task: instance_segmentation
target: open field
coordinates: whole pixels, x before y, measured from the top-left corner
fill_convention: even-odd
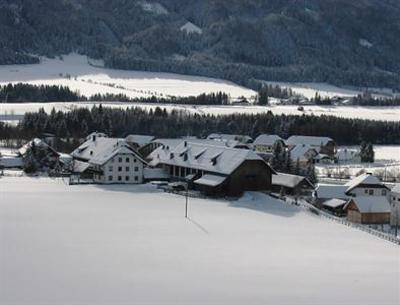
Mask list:
[[[96,66],[89,64],[87,57],[75,54],[63,56],[63,60],[43,58],[41,64],[27,65],[10,65],[0,66],[0,84],[15,83],[22,82],[37,85],[43,84],[68,86],[71,90],[78,91],[83,95],[87,97],[98,93],[103,94],[107,93],[114,94],[124,94],[131,98],[156,96],[160,97],[179,96],[189,96],[222,91],[228,93],[233,99],[242,96],[249,98],[257,93],[253,91],[237,85],[231,82],[222,80],[209,78],[166,73],[131,71],[108,69],[101,67],[101,63],[95,62]]]
[[[295,207],[285,205],[263,194],[249,193],[237,201],[189,199],[190,220],[184,218],[184,197],[163,193],[150,186],[69,186],[58,180],[44,178],[2,177],[0,181],[0,304],[80,304],[122,304],[348,304],[392,305],[399,304],[400,266],[398,246],[365,233],[310,215]]]
[[[238,113],[247,114],[253,114],[266,113],[270,111],[277,115],[282,114],[305,115],[326,115],[347,118],[351,118],[368,119],[384,121],[400,121],[400,107],[392,107],[388,108],[380,107],[357,107],[345,106],[339,107],[305,106],[303,111],[299,111],[296,106],[273,105],[268,107],[262,106],[202,106],[180,105],[169,105],[141,103],[103,102],[101,104],[106,107],[120,108],[125,109],[129,107],[139,107],[147,109],[154,109],[158,107],[164,108],[170,111],[174,109],[188,112],[194,114],[226,115]],[[26,112],[38,111],[40,108],[44,108],[46,112],[50,112],[53,108],[58,111],[68,111],[76,107],[83,107],[90,108],[94,105],[99,105],[99,103],[93,102],[77,102],[73,103],[16,103],[0,104],[0,120],[12,122],[20,120]]]

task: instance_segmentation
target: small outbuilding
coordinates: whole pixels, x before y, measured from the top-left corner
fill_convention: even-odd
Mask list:
[[[288,174],[282,173],[277,173],[276,175],[272,175],[272,191],[276,193],[282,193],[290,195],[311,195],[312,190],[314,190],[314,185],[306,177]]]
[[[362,196],[350,199],[344,207],[344,209],[347,213],[347,219],[352,222],[364,224],[389,224],[390,221],[391,209],[390,205],[386,197],[382,196]]]

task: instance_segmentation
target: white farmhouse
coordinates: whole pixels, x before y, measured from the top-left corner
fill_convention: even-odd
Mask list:
[[[391,216],[391,225],[396,226],[400,226],[400,185],[398,182],[391,190],[390,199],[391,211],[392,209]]]
[[[92,171],[93,182],[107,184],[138,184],[143,183],[144,169],[146,163],[136,151],[127,143],[125,139],[110,138],[102,136],[99,137],[96,133],[87,138],[88,139],[71,154],[77,160],[84,171]],[[86,163],[86,167],[81,165]]]

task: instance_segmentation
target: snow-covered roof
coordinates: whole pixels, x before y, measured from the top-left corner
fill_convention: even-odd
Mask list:
[[[82,173],[86,171],[90,166],[91,165],[87,162],[84,162],[75,160],[73,163],[73,167],[72,171],[75,173]]]
[[[129,135],[125,138],[127,142],[131,143],[135,143],[139,145],[141,147],[153,141],[156,138],[153,136],[131,134],[133,135]]]
[[[290,150],[290,155],[291,159],[295,161],[298,159],[301,161],[306,161],[309,159],[307,158],[306,157],[306,153],[312,150],[314,151],[314,155],[317,155],[318,153],[314,148],[309,145],[304,144],[300,144],[295,146]]]
[[[351,180],[344,185],[347,186],[346,194],[347,193],[349,192],[358,186],[361,185],[379,185],[384,187],[387,188],[378,178],[368,173],[366,173],[361,175]]]
[[[81,145],[71,153],[72,156],[79,159],[88,161],[93,164],[99,165],[103,164],[113,157],[118,154],[129,154],[133,155],[143,162],[145,162],[134,149],[131,148],[127,142],[123,139],[116,138],[98,137],[94,138],[92,137]]]
[[[246,135],[242,135],[226,134],[216,133],[212,133],[206,138],[210,140],[230,141],[238,141],[242,143],[248,143],[252,142],[253,139],[250,136]]]
[[[391,212],[391,208],[389,203],[386,197],[382,196],[359,196],[361,197],[357,197],[353,198],[348,202],[344,208],[346,209],[351,202],[354,202],[358,209],[361,213],[389,213]]]
[[[318,198],[327,199],[335,198],[342,199],[346,199],[349,197],[345,193],[348,187],[344,185],[324,184],[319,184],[316,190],[317,196]]]
[[[333,208],[338,208],[336,207],[344,206],[346,204],[346,200],[336,199],[338,198],[334,198],[323,202],[322,205]]]
[[[285,186],[286,187],[293,188],[295,187],[305,180],[308,185],[309,183],[310,187],[312,187],[312,183],[306,178],[301,176],[294,175],[282,173],[277,173],[277,175],[273,175],[272,178],[272,184],[275,185]]]
[[[327,143],[334,140],[328,137],[306,136],[290,136],[286,141],[287,144],[290,145],[306,144],[315,147],[320,147],[318,146],[329,144]]]
[[[187,22],[182,26],[180,28],[181,31],[184,31],[189,34],[192,33],[202,34],[202,29],[191,22]]]
[[[28,142],[19,149],[19,154],[21,155],[25,155],[28,150],[34,146],[38,148],[45,149],[47,149],[58,155],[58,154],[55,150],[42,140],[38,138],[35,138]]]
[[[208,174],[205,174],[207,175],[203,175],[200,179],[195,180],[194,183],[202,185],[210,186],[215,187],[222,184],[227,178],[226,176],[220,176]]]
[[[277,135],[260,134],[254,141],[254,144],[257,145],[274,145],[276,141],[281,140],[283,139]]]
[[[391,192],[395,193],[399,193],[400,195],[400,183],[396,183],[391,190]]]
[[[151,160],[150,165],[156,166],[159,164],[163,164],[179,166],[191,168],[228,175],[232,173],[240,164],[247,160],[265,161],[253,151],[242,149],[238,149],[227,147],[223,145],[215,145],[193,142],[184,141],[174,148],[162,146],[153,151],[149,156]]]

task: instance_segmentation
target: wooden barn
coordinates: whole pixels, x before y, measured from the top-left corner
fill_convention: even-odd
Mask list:
[[[347,213],[347,219],[352,222],[364,224],[390,224],[391,207],[386,197],[382,196],[363,196],[361,197],[357,197],[350,199],[344,207],[344,209]]]

